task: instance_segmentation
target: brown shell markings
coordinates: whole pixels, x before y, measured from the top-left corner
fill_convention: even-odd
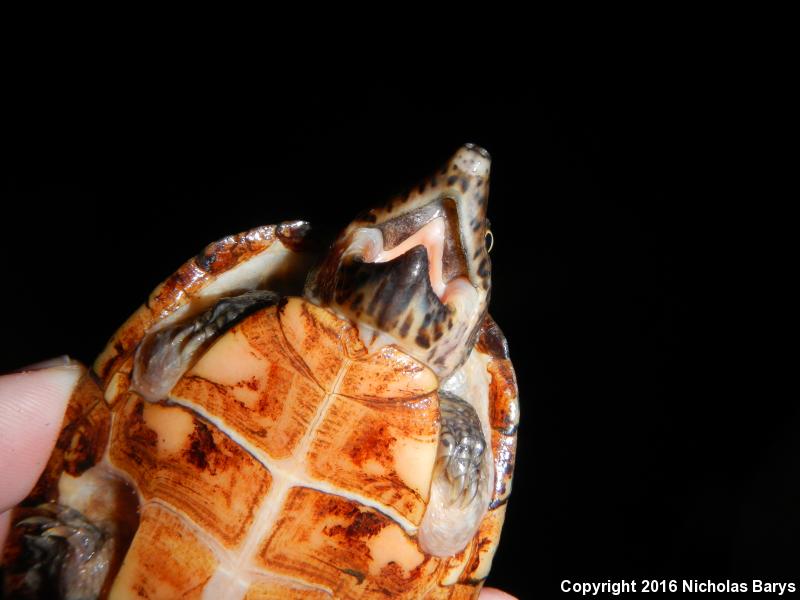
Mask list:
[[[106,448],[110,423],[110,412],[96,383],[91,372],[85,370],[73,392],[66,410],[63,423],[68,424],[62,428],[53,451],[43,472],[34,488],[26,499],[24,504],[32,506],[44,502],[58,500],[58,479],[63,471],[76,477],[99,461]]]

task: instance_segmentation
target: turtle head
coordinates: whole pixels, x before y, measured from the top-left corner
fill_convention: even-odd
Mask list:
[[[393,344],[428,365],[443,379],[452,373],[467,357],[486,313],[491,285],[487,238],[490,234],[486,217],[490,159],[486,151],[470,143],[459,149],[446,165],[407,193],[362,214],[341,233],[319,268],[309,278],[305,294],[321,305],[327,306],[357,323],[367,347]]]

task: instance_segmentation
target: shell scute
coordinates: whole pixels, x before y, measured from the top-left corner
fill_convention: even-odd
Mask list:
[[[158,505],[150,505],[143,509],[138,530],[112,588],[110,597],[147,599],[202,598],[203,587],[215,572],[218,562],[214,555],[187,526],[183,519]]]
[[[488,576],[493,558],[498,546],[505,515],[506,506],[505,504],[488,512],[482,521],[479,529],[475,537],[473,551],[469,562],[461,575],[461,583],[479,583]]]
[[[491,401],[489,415],[491,428],[491,446],[495,464],[495,484],[490,506],[495,507],[507,501],[511,490],[517,439],[516,433],[519,421],[519,408],[515,375],[510,361],[506,359],[493,359],[486,365],[490,380],[489,392]]]
[[[404,403],[388,404],[363,403],[337,394],[332,400],[326,413],[314,434],[307,457],[308,472],[312,479],[330,484],[341,490],[354,492],[392,508],[415,525],[419,524],[425,509],[438,439],[438,405],[434,396],[412,406]]]
[[[438,381],[434,373],[428,368],[401,351],[391,346],[387,346],[375,353],[353,362],[347,370],[337,391],[346,396],[363,400],[404,400],[427,396],[435,393],[438,387]]]
[[[102,458],[109,435],[111,417],[109,408],[103,400],[103,394],[90,372],[84,370],[75,387],[68,403],[63,420],[63,425],[53,451],[42,473],[33,489],[25,500],[25,504],[30,506],[57,499],[58,495],[58,481],[62,471],[76,477],[93,466]]]
[[[289,582],[265,579],[266,580],[256,582],[249,587],[243,600],[330,600],[330,596],[326,591],[298,585],[294,585]]]
[[[228,270],[255,254],[267,248],[273,243],[276,233],[276,226],[262,226],[241,233],[223,238],[209,244],[195,257],[194,262],[202,271],[213,274],[218,274]],[[156,297],[163,294],[163,289],[160,294],[153,293],[150,297]],[[166,285],[165,290],[170,289]]]
[[[299,298],[290,298],[280,305],[278,314],[282,331],[290,347],[307,367],[310,375],[324,390],[329,391],[334,388],[349,357],[363,355],[365,351],[353,326],[328,311]]]
[[[144,503],[154,500],[188,516],[191,521],[214,537],[225,546],[231,548],[240,544],[252,524],[254,513],[271,486],[271,475],[261,464],[210,423],[205,422],[183,407],[147,403],[131,395],[125,406],[120,408],[112,430],[110,457],[112,465],[126,473],[136,484]]]
[[[297,448],[325,397],[325,393],[310,376],[307,369],[289,347],[283,334],[275,306],[253,314],[219,338],[175,387],[170,396],[173,400],[197,409],[223,425],[226,430],[244,438],[255,450],[277,460],[288,458]]]
[[[392,520],[378,512],[341,497],[306,488],[293,488],[287,498],[280,513],[284,516],[259,550],[258,559],[265,568],[290,576],[298,577],[330,591],[338,598],[355,598],[370,597],[378,592],[389,597],[420,597],[420,592],[434,583],[441,560],[422,554],[414,541]]]

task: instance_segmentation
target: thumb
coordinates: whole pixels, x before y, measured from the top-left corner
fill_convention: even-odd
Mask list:
[[[0,513],[20,503],[33,487],[44,469],[58,437],[69,398],[83,370],[82,366],[65,358],[46,363],[44,368],[0,376]]]

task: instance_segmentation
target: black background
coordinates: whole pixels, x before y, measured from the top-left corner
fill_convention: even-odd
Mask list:
[[[213,76],[176,71],[156,77],[76,79],[73,73],[48,73],[14,89],[15,108],[4,119],[13,134],[6,137],[3,182],[3,339],[0,368],[5,371],[64,352],[90,363],[112,332],[173,269],[213,239],[258,225],[300,217],[331,230],[434,170],[464,141],[487,147],[493,157],[490,214],[494,236],[492,313],[507,335],[518,377],[522,414],[516,475],[503,536],[489,582],[525,598],[571,581],[643,578],[735,580],[785,578],[797,572],[800,499],[796,409],[788,393],[775,390],[771,345],[757,337],[758,330],[781,327],[760,302],[767,268],[753,253],[766,237],[751,209],[753,199],[736,185],[742,175],[722,158],[728,140],[744,127],[742,116],[717,90],[709,69],[678,69],[664,63],[636,65],[614,76],[603,69],[545,78],[533,71],[509,74],[465,71],[443,78],[402,71],[380,78],[318,73],[280,76],[269,71]]]

